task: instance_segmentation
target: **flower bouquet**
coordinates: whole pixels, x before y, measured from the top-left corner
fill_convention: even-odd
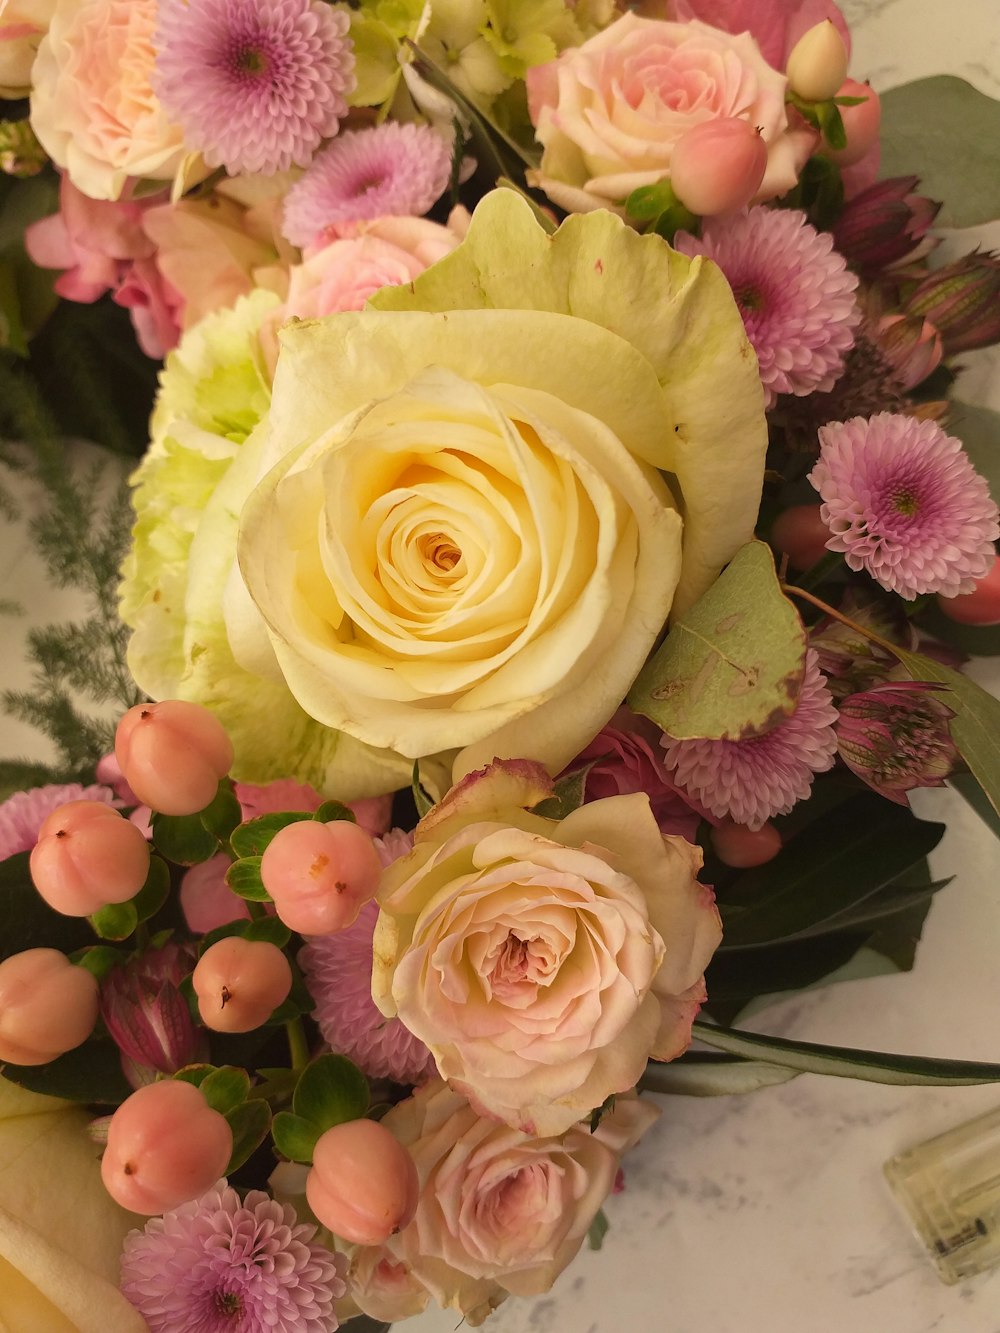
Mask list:
[[[1000,260],[977,250],[943,261],[935,228],[954,141],[922,132],[931,121],[976,126],[984,188],[949,209],[964,225],[995,217],[987,156],[1000,124],[997,104],[953,78],[877,93],[849,77],[849,32],[834,5],[474,1],[14,0],[2,13],[1,409],[6,459],[40,483],[48,500],[35,532],[54,580],[83,592],[88,618],[33,635],[37,685],[6,700],[57,744],[54,764],[5,763],[0,865],[8,909],[0,939],[0,1320],[19,1328],[307,1333],[396,1322],[437,1303],[476,1326],[509,1297],[543,1294],[587,1240],[599,1247],[622,1158],[659,1114],[650,1094],[744,1092],[806,1072],[923,1083],[1000,1080],[1000,1067],[771,1039],[739,1027],[748,1005],[849,972],[857,957],[907,969],[936,890],[926,864],[944,829],[913,814],[908,793],[950,782],[989,813],[1000,797],[996,702],[961,669],[970,654],[995,651],[1000,611],[994,417],[958,400],[962,354],[1000,341]],[[74,470],[72,437],[96,439],[112,461]]]

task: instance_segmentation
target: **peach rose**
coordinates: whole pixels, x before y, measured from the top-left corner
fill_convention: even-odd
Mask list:
[[[528,173],[529,181],[570,213],[610,206],[618,212],[632,190],[668,178],[674,147],[686,131],[713,118],[742,117],[758,128],[768,148],[768,165],[757,198],[768,199],[790,190],[817,137],[812,130],[790,128],[785,106],[786,78],[765,62],[755,41],[746,33],[732,35],[696,21],[683,24],[641,18],[629,12],[579,47],[566,50],[556,60],[527,71],[529,113],[544,151],[539,171]]]
[[[156,0],[58,0],[47,34],[40,46],[34,67],[30,120],[36,135],[56,164],[65,169],[78,189],[95,199],[118,199],[131,177],[174,181],[179,189],[206,173],[199,159],[186,151],[180,128],[169,122],[150,85],[156,57],[152,40],[156,19]]]
[[[30,89],[32,68],[39,45],[46,31],[57,0],[7,0],[0,7],[0,98],[19,98],[27,95]]]
[[[658,1109],[632,1096],[620,1097],[592,1134],[588,1125],[576,1125],[560,1136],[534,1137],[480,1117],[466,1100],[441,1080],[432,1080],[389,1111],[382,1122],[408,1148],[417,1167],[422,1193],[411,1225],[376,1251],[360,1250],[352,1257],[351,1296],[365,1313],[396,1320],[419,1309],[423,1291],[428,1292],[442,1307],[458,1310],[472,1327],[481,1323],[508,1295],[533,1296],[545,1292],[578,1252],[596,1213],[613,1188],[622,1153],[634,1145],[659,1114]]]
[[[440,1073],[480,1111],[532,1134],[559,1134],[608,1098],[634,1087],[649,1059],[673,1060],[689,1045],[692,1021],[705,997],[703,971],[722,936],[713,893],[695,879],[702,853],[679,837],[662,837],[645,793],[618,796],[585,804],[560,821],[530,811],[551,794],[551,782],[539,764],[501,760],[464,779],[424,817],[415,831],[413,850],[385,869],[377,896],[381,911],[373,942],[373,997],[384,1015],[397,1015],[431,1050]]]

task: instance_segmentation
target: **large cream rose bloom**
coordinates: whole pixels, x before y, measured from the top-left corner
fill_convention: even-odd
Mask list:
[[[480,204],[463,245],[412,283],[379,292],[366,310],[293,325],[284,330],[268,419],[242,449],[237,471],[227,478],[229,513],[243,486],[238,522],[238,576],[230,580],[224,608],[229,643],[244,670],[283,684],[310,718],[381,751],[418,758],[457,752],[456,776],[501,756],[529,755],[558,772],[614,713],[657,639],[672,608],[697,598],[752,531],[759,499],[766,434],[754,358],[726,282],[714,265],[680,257],[657,237],[639,237],[607,213],[572,219],[550,238],[515,194],[499,190]]]
[[[671,1060],[690,1043],[691,1025],[705,996],[703,972],[722,936],[712,891],[696,881],[702,853],[682,838],[661,836],[645,794],[618,796],[585,804],[560,821],[531,812],[552,791],[543,769],[523,761],[503,761],[465,778],[416,827],[413,849],[384,870],[377,896],[381,910],[373,941],[373,997],[384,1014],[397,1017],[432,1050],[439,1072],[480,1111],[531,1134],[558,1134],[610,1097],[635,1086],[649,1058]]]
[[[0,1076],[0,1333],[141,1333],[147,1325],[117,1288],[119,1255],[125,1234],[142,1220],[117,1207],[102,1185],[98,1150],[87,1134],[87,1113],[71,1103],[25,1091]]]

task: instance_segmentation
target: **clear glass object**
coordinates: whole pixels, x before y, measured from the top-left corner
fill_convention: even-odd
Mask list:
[[[888,1161],[883,1168],[889,1183],[918,1236],[927,1247],[942,1281],[950,1285],[1000,1265],[1000,1107],[908,1150]]]

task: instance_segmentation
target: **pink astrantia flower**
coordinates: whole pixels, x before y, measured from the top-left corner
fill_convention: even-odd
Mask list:
[[[15,793],[0,805],[0,862],[22,851],[30,851],[35,845],[41,825],[52,811],[72,801],[91,800],[110,805],[116,804],[114,792],[108,787],[100,785],[83,786],[75,784],[53,784]]]
[[[388,122],[380,126],[349,132],[319,153],[306,173],[289,191],[284,206],[283,231],[287,239],[302,248],[321,243],[341,224],[387,216],[423,215],[447,188],[451,170],[451,150],[442,137],[429,126]]]
[[[347,109],[346,95],[354,88],[353,49],[347,37],[349,15],[317,0],[161,0],[158,13],[156,91],[169,116],[183,128],[187,147],[202,153],[207,164],[230,172],[271,174],[294,165],[306,166],[323,139],[334,136]]]
[[[859,279],[847,269],[845,260],[833,250],[832,238],[807,224],[803,212],[755,207],[744,214],[704,222],[700,239],[680,231],[675,246],[688,255],[705,254],[720,266],[734,292],[750,341],[756,352],[769,407],[778,394],[806,395],[816,391],[829,391],[843,370],[845,353],[852,347],[861,313],[854,296]]]
[[[936,696],[937,684],[909,681],[885,681],[864,692],[854,694],[840,702],[837,728],[838,750],[846,765],[873,789],[899,804],[908,805],[907,792],[918,787],[941,787],[960,759],[948,725],[955,712]]]
[[[339,1326],[333,1304],[346,1293],[346,1258],[314,1242],[315,1226],[298,1223],[293,1207],[276,1202],[262,1191],[250,1191],[242,1203],[237,1192],[222,1181],[205,1195],[147,1223],[144,1231],[133,1231],[126,1237],[122,1257],[122,1291],[145,1319],[152,1333],[176,1333],[182,1329],[208,1333],[228,1333],[232,1330],[271,1330],[282,1333],[333,1333]]]
[[[371,1077],[391,1078],[396,1082],[418,1084],[434,1072],[434,1062],[425,1044],[413,1036],[398,1018],[386,1019],[375,1006],[371,993],[373,933],[378,916],[378,905],[374,901],[363,906],[356,922],[344,931],[309,940],[297,957],[316,1005],[313,1016],[325,1041],[334,1051],[346,1055]]]
[[[833,766],[837,745],[833,725],[838,715],[812,649],[807,649],[804,679],[794,712],[765,734],[741,740],[674,740],[664,736],[667,769],[672,769],[675,781],[719,817],[727,817],[756,831],[773,815],[788,813],[796,802],[808,796],[815,773],[826,771]]]
[[[124,1074],[135,1089],[155,1081],[158,1073],[173,1074],[185,1065],[208,1058],[208,1047],[205,1032],[194,1025],[189,1008],[179,989],[181,981],[191,972],[197,957],[194,949],[171,941],[161,948],[147,951],[112,969],[103,979],[100,993],[101,1015],[120,1053]]]
[[[855,571],[866,570],[879,584],[907,600],[928,592],[950,597],[972,591],[976,580],[983,577],[994,560],[993,543],[1000,534],[997,507],[990,497],[987,482],[973,468],[958,439],[948,436],[937,423],[900,414],[880,413],[868,418],[857,417],[845,422],[832,422],[820,429],[821,457],[808,477],[822,498],[821,516],[832,532],[827,548],[844,553],[847,564]]]

